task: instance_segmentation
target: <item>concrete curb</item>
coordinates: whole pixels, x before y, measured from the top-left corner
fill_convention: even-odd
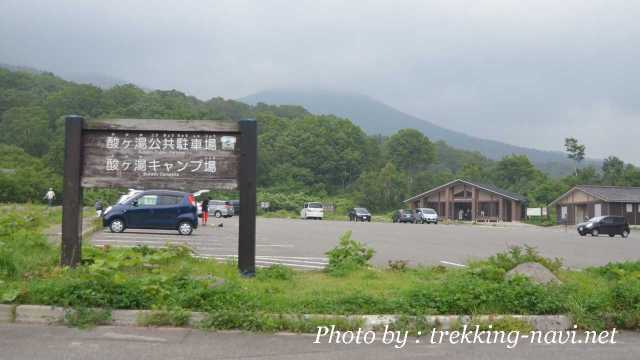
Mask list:
[[[375,330],[394,323],[402,319],[421,320],[434,327],[445,330],[454,328],[464,325],[489,324],[498,320],[507,319],[519,320],[530,324],[534,330],[542,331],[557,330],[567,330],[572,328],[573,324],[570,317],[565,315],[480,315],[476,316],[460,315],[444,315],[426,316],[422,318],[396,315],[337,315],[306,314],[302,315],[283,315],[292,319],[309,320],[331,320],[338,319],[352,321],[362,321],[362,330]],[[61,324],[65,322],[65,309],[60,307],[33,305],[21,305],[16,307],[9,305],[0,305],[0,322],[30,323],[41,324]],[[157,312],[152,310],[112,310],[111,315],[111,321],[104,325],[123,326],[144,326],[143,319]],[[198,312],[191,312],[187,327],[195,327],[208,317],[206,313]]]
[[[0,323],[7,323],[14,322],[15,320],[15,306],[11,305],[4,305],[0,304]]]
[[[64,321],[65,313],[64,309],[60,307],[33,305],[21,305],[16,307],[15,312],[15,323],[55,324],[59,324]]]

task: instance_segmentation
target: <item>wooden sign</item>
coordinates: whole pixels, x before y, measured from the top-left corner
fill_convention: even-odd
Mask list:
[[[138,189],[171,189],[191,192],[201,189],[239,189],[241,204],[239,222],[238,267],[242,274],[252,276],[255,272],[257,127],[255,120],[227,121],[128,119],[86,120],[78,116],[67,116],[65,124],[65,147],[61,260],[63,266],[77,266],[81,260],[83,187],[130,187]]]
[[[140,189],[181,189],[186,190],[209,189],[237,189],[239,157],[239,128],[237,122],[220,121],[110,119],[85,121],[82,136],[82,187],[134,187]]]

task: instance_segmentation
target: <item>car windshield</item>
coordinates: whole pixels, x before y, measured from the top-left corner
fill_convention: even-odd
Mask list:
[[[597,216],[599,217],[594,217],[588,220],[590,222],[597,222],[603,219],[605,217],[603,216]]]
[[[139,193],[135,192],[137,193],[129,193],[121,196],[117,202],[117,204],[123,204],[125,203],[134,197],[134,196]]]
[[[322,208],[322,204],[318,203],[309,203],[308,205],[308,209],[309,208],[321,209]]]
[[[367,209],[365,208],[355,208],[355,212],[361,214],[367,214],[369,213]]]
[[[411,213],[412,215],[412,210],[408,209],[404,209],[406,210],[403,210],[404,214],[410,215]]]
[[[422,209],[422,212],[426,214],[435,214],[435,211],[432,209]]]

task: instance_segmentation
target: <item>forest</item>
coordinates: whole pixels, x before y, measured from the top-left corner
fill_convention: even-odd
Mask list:
[[[524,155],[511,155],[496,161],[490,160],[478,153],[453,148],[442,142],[432,142],[428,135],[414,129],[403,129],[390,136],[367,134],[348,119],[324,115],[313,115],[300,106],[276,106],[260,103],[254,106],[218,97],[204,101],[175,90],[163,91],[147,91],[130,84],[103,89],[90,85],[68,82],[50,73],[35,73],[0,69],[0,202],[40,202],[47,188],[52,187],[61,196],[64,138],[64,116],[70,114],[80,115],[88,118],[233,119],[255,118],[258,124],[258,173],[259,201],[269,201],[273,210],[295,211],[305,201],[320,200],[336,203],[341,212],[356,205],[381,213],[400,207],[404,199],[457,177],[491,184],[527,196],[530,206],[544,206],[575,184],[591,184],[640,186],[640,168],[624,162],[613,155],[605,159],[601,168],[580,166],[580,158],[576,159],[576,173],[562,178],[554,178],[537,168]],[[113,201],[123,189],[93,189],[85,191],[85,203],[90,204],[97,199]]]

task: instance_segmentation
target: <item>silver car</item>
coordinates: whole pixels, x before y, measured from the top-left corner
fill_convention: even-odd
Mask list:
[[[209,200],[208,212],[210,216],[214,216],[217,218],[225,217],[230,217],[234,216],[234,210],[233,206],[229,201],[219,200]],[[198,216],[201,217],[202,209],[202,203],[198,201]]]

